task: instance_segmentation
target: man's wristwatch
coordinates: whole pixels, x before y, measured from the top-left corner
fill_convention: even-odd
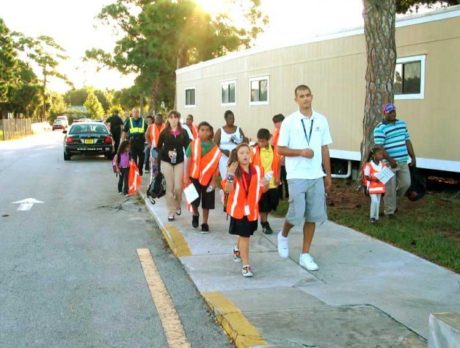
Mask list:
[[[232,183],[233,183],[234,179],[234,175],[230,174],[227,174],[227,182]]]

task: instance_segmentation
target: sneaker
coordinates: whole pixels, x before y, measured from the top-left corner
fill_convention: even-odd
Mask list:
[[[246,265],[242,267],[242,273],[243,277],[253,277],[253,273],[250,265]]]
[[[192,226],[193,228],[197,228],[199,224],[199,215],[193,215],[192,218]]]
[[[174,214],[169,214],[168,217],[168,221],[173,221],[175,218]]]
[[[150,173],[150,170],[149,169],[145,169],[144,172],[146,173]]]
[[[262,229],[263,233],[268,235],[273,233],[273,229],[272,231],[271,227],[268,222],[266,222],[262,224]]]
[[[233,261],[236,262],[241,262],[240,252],[238,248],[235,246],[234,245],[232,249],[233,253]]]
[[[202,234],[206,234],[209,233],[209,225],[205,223],[204,222],[201,226],[201,232]]]
[[[283,258],[288,258],[289,254],[289,248],[288,241],[288,237],[286,237],[282,236],[282,232],[281,231],[278,233],[277,240],[278,241],[277,245],[279,256]]]
[[[309,271],[316,271],[320,268],[319,267],[315,262],[312,256],[308,253],[303,253],[305,254],[301,254],[299,260],[299,265]]]
[[[371,224],[374,224],[378,221],[374,218],[371,218],[370,221]]]
[[[176,211],[176,215],[180,216],[181,214],[181,208],[178,208]]]

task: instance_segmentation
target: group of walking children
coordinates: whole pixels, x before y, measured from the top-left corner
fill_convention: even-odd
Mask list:
[[[224,209],[230,218],[229,233],[238,237],[233,248],[233,260],[242,263],[242,276],[253,277],[249,259],[249,239],[257,229],[259,217],[263,233],[272,235],[273,231],[268,221],[268,214],[277,208],[279,199],[280,172],[281,168],[280,157],[275,146],[270,143],[271,135],[269,129],[260,129],[257,134],[257,143],[252,147],[246,142],[241,142],[228,152],[228,163],[224,171],[222,167],[222,157],[226,155],[214,140],[213,127],[207,122],[201,122],[197,128],[196,137],[191,141],[179,122],[180,114],[172,111],[168,116],[168,121],[164,127],[158,115],[147,132],[147,140],[151,148],[156,150],[152,157],[151,172],[157,171],[155,164],[159,163],[166,180],[166,197],[168,209],[168,220],[173,221],[175,215],[181,215],[181,205],[182,188],[192,184],[199,196],[189,204],[189,209],[192,213],[192,226],[196,228],[201,227],[201,233],[209,233],[209,211],[215,208],[215,191],[217,184],[217,175],[222,177],[221,183],[225,196]],[[114,171],[118,174],[118,191],[126,196],[129,192],[128,181],[131,156],[131,146],[129,141],[125,140],[120,145],[113,162]],[[221,142],[225,135],[219,134],[218,138]],[[198,211],[201,204],[202,214]],[[228,114],[226,120],[233,116]]]

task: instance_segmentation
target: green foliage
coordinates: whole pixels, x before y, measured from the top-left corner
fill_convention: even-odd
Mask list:
[[[268,19],[259,11],[260,0],[247,1],[239,0],[232,1],[235,11],[243,14],[247,22],[246,28],[235,26],[230,15],[221,14],[214,18],[202,10],[194,0],[161,0],[155,1],[117,0],[116,2],[103,8],[98,17],[104,24],[111,25],[124,36],[116,44],[112,54],[99,49],[93,49],[86,52],[86,58],[95,60],[101,64],[118,70],[123,73],[138,73],[135,83],[136,88],[128,92],[138,91],[138,97],[148,97],[151,110],[163,102],[171,107],[174,102],[175,84],[175,69],[226,54],[231,51],[250,46]],[[133,104],[126,100],[122,105]]]
[[[86,88],[81,88],[79,89],[72,89],[68,91],[65,95],[65,102],[73,106],[79,106],[83,105],[88,96],[88,89]]]
[[[107,91],[99,90],[95,90],[94,92],[96,96],[101,104],[103,108],[105,113],[108,113],[112,104],[113,99],[113,95],[111,92]]]
[[[19,62],[11,34],[9,30],[2,19],[0,17],[0,103],[6,103],[8,100],[8,95],[11,89],[20,86],[19,69]]]
[[[65,114],[68,108],[63,95],[59,93],[51,92],[48,99],[48,110],[50,117],[49,115],[49,120],[52,121],[56,118],[56,116]]]
[[[88,111],[91,117],[95,119],[99,119],[104,116],[104,110],[101,103],[99,101],[95,94],[91,91],[88,95],[86,100],[84,103],[84,105]]]

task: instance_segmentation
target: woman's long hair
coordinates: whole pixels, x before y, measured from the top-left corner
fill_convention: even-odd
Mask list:
[[[178,122],[177,129],[182,132],[182,126],[180,120],[181,115],[178,111],[174,110],[171,110],[168,114],[168,119],[166,122],[165,127],[165,131],[170,131],[171,127],[170,123],[169,122],[169,117],[172,115],[176,116],[177,119],[178,117]]]
[[[251,152],[250,146],[246,143],[242,143],[232,150],[230,154],[228,163],[228,167],[234,162],[238,162],[238,150],[243,147],[247,147]],[[240,178],[242,174],[242,171],[239,165],[235,171],[235,176],[238,178]]]
[[[119,146],[118,151],[117,153],[118,157],[119,158],[121,154],[125,152],[127,147],[131,144],[130,143],[128,140],[124,140],[124,142],[123,140]]]

